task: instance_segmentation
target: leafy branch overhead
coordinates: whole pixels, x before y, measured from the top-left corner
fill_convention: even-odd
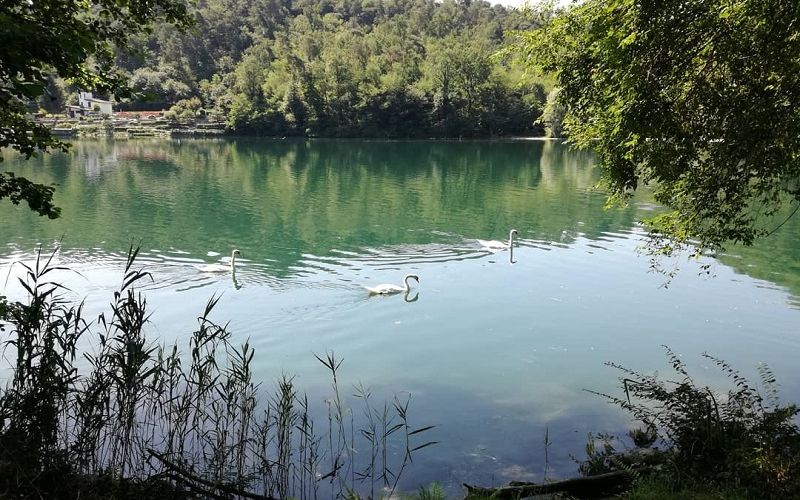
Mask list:
[[[189,26],[191,20],[187,13],[187,4],[181,0],[89,0],[82,2],[63,0],[43,0],[32,2],[4,2],[0,4],[0,148],[11,148],[29,157],[41,150],[66,147],[63,143],[52,137],[46,128],[33,122],[28,116],[27,102],[46,94],[49,75],[56,74],[81,87],[106,92],[125,93],[125,82],[115,65],[115,48],[125,48],[130,36],[147,31],[155,20],[162,20],[181,28]],[[0,174],[0,199],[8,197],[17,204],[21,198],[27,200],[33,209],[42,215],[57,216],[58,212],[52,206],[52,188],[36,184],[25,184],[23,179]]]
[[[728,242],[750,244],[779,224],[800,198],[800,3],[777,0],[752,0],[689,2],[678,0],[635,2],[631,0],[589,0],[560,13],[545,11],[543,17],[549,21],[543,29],[514,33],[516,52],[531,68],[554,74],[560,87],[559,98],[567,110],[566,131],[574,145],[598,152],[612,202],[625,202],[636,187],[645,184],[652,187],[657,200],[672,210],[646,221],[650,229],[679,243],[693,241],[701,249],[718,249]],[[662,249],[671,251],[671,244],[662,239]]]
[[[29,208],[40,215],[47,216],[52,219],[57,218],[60,214],[60,209],[53,204],[52,195],[54,191],[54,187],[34,183],[24,178],[15,176],[12,172],[8,172],[4,175],[0,173],[0,199],[7,198],[14,204],[18,204],[23,201],[27,202]]]

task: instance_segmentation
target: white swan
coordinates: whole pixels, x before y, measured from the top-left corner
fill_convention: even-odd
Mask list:
[[[509,238],[508,243],[496,240],[485,240],[477,239],[477,242],[486,249],[492,251],[505,250],[513,247],[514,238],[518,235],[518,231],[515,229],[511,229],[509,233]]]
[[[415,279],[419,284],[419,277],[413,274],[409,274],[404,277],[404,287],[392,284],[382,284],[371,287],[365,287],[369,292],[370,295],[386,295],[404,292],[408,293],[410,289],[410,286],[408,282],[409,279]]]
[[[200,272],[213,273],[218,273],[230,271],[235,274],[235,261],[237,256],[241,256],[240,250],[234,249],[231,254],[230,265],[216,264],[212,264],[197,266],[196,267]]]

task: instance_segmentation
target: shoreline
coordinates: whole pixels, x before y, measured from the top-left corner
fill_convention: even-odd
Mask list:
[[[294,135],[288,136],[244,134],[227,130],[224,123],[198,121],[187,123],[175,122],[156,115],[146,115],[142,117],[90,117],[70,118],[61,116],[35,117],[36,123],[47,126],[55,137],[63,139],[107,138],[122,139],[149,138],[245,138],[250,139],[255,138],[275,140],[326,140],[349,141],[386,141],[390,142],[427,141],[465,142],[474,141],[565,141],[562,137],[503,135],[471,136],[396,137],[317,135]]]

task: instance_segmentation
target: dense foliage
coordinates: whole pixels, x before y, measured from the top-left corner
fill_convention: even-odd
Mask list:
[[[765,235],[782,221],[771,219],[784,202],[800,204],[800,6],[799,2],[780,0],[635,1],[631,0],[588,0],[557,15],[547,11],[549,22],[543,30],[516,33],[520,55],[530,64],[555,75],[560,89],[559,98],[567,112],[566,129],[574,144],[592,149],[599,154],[614,199],[623,200],[641,183],[652,185],[658,201],[674,210],[649,220],[652,229],[679,242],[695,239],[702,248],[717,248],[727,242],[750,244],[755,238]],[[664,251],[674,248],[662,240]]]
[[[132,86],[143,97],[123,105],[127,109],[165,109],[185,99],[199,97],[211,120],[224,121],[229,129],[237,133],[278,136],[299,135],[379,137],[483,136],[539,133],[534,123],[544,105],[546,89],[541,82],[522,83],[521,72],[491,58],[502,44],[504,30],[529,26],[521,13],[482,1],[386,0],[286,1],[204,0],[196,8],[197,28],[193,33],[179,33],[165,26],[157,28],[152,35],[137,37],[137,52],[119,52],[118,63],[129,73]]]
[[[663,462],[661,469],[656,469],[662,483],[669,484],[675,489],[736,489],[751,498],[797,498],[800,492],[800,427],[797,420],[800,410],[796,405],[779,401],[775,377],[766,366],[759,366],[760,381],[764,394],[760,393],[755,385],[724,361],[709,355],[703,355],[723,371],[734,386],[724,394],[696,383],[689,373],[685,364],[674,352],[666,350],[672,368],[679,379],[674,381],[628,369],[612,363],[608,364],[623,372],[622,384],[626,396],[604,396],[645,424],[645,430],[630,433],[638,447],[647,447],[657,441],[661,452],[619,454],[613,447],[609,436],[601,436],[602,448],[591,442],[587,449],[589,458],[581,466],[582,472],[594,474],[625,467],[642,467],[647,462]]]

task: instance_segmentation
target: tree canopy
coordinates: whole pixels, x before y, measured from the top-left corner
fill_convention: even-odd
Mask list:
[[[29,157],[38,151],[64,147],[44,126],[33,121],[29,116],[28,104],[47,93],[48,84],[54,74],[84,88],[104,92],[125,92],[124,80],[115,63],[115,48],[125,47],[130,36],[147,31],[155,21],[160,20],[182,27],[188,26],[187,5],[183,0],[89,0],[78,2],[67,0],[38,0],[34,1],[0,1],[0,148],[9,147]],[[57,217],[59,212],[52,202],[52,189],[9,174],[0,174],[0,199],[8,198],[13,202],[27,201],[31,209],[42,215]]]
[[[133,89],[152,98],[121,103],[125,109],[164,110],[182,100],[198,97],[211,120],[224,123],[227,129],[238,134],[275,136],[378,137],[475,137],[541,134],[542,127],[534,123],[544,106],[547,90],[541,81],[522,81],[522,71],[491,57],[503,44],[503,31],[528,27],[528,20],[517,11],[483,1],[427,0],[204,0],[193,11],[198,21],[197,34],[183,34],[157,27],[151,35],[136,37],[137,56],[118,53],[119,67],[130,74]]]
[[[655,234],[669,238],[661,241],[660,250],[671,251],[675,243],[692,242],[700,249],[718,249],[731,242],[749,244],[778,226],[781,220],[769,220],[787,203],[800,204],[800,2],[785,0],[588,0],[562,12],[542,11],[547,22],[541,30],[515,32],[516,50],[529,65],[554,75],[560,88],[558,97],[566,110],[565,129],[571,141],[578,146],[597,151],[613,201],[624,201],[640,183],[653,187],[657,201],[672,209],[646,221]]]

